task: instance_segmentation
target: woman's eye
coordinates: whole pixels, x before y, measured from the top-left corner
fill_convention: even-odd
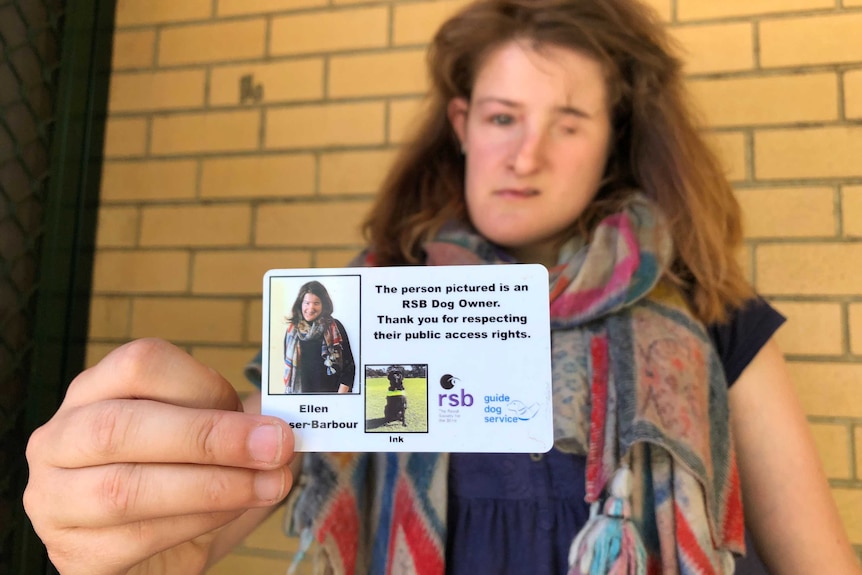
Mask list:
[[[492,124],[503,126],[509,125],[513,123],[514,119],[511,115],[507,114],[495,114],[491,116],[490,120]]]

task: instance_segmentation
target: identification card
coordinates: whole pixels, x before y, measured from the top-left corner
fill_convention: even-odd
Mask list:
[[[535,453],[548,451],[554,443],[547,269],[535,264],[507,265],[270,270],[264,277],[262,400],[263,413],[283,418],[295,432],[295,451],[360,452],[448,452]]]

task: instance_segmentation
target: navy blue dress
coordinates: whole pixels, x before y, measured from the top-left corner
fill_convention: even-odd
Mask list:
[[[446,563],[448,575],[475,575],[489,573],[497,575],[566,575],[568,550],[574,537],[589,517],[589,506],[584,502],[586,458],[552,450],[546,454],[450,454]],[[709,327],[709,332],[722,362],[729,385],[733,384],[748,364],[784,321],[783,316],[759,298],[734,314],[728,323]],[[754,575],[768,573],[748,541],[748,557],[737,561],[737,574]]]

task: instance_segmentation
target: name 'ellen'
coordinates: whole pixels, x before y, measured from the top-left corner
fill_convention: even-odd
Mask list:
[[[300,405],[299,409],[300,413],[327,413],[329,409],[327,406],[304,405]]]

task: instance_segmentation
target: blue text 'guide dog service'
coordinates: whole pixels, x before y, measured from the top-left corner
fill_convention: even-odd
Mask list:
[[[270,270],[264,277],[262,398],[263,413],[283,418],[295,430],[296,451],[359,452],[546,452],[553,446],[553,417],[547,268],[534,264],[509,265]]]

